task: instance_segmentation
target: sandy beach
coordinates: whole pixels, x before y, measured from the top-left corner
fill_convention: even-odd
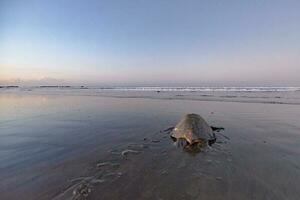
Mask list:
[[[126,0],[89,0],[85,1],[59,0],[44,1],[0,0],[0,200],[300,200],[300,11],[300,0],[270,1],[238,1]]]
[[[297,183],[300,179],[300,159],[299,155],[300,129],[300,109],[298,105],[283,104],[207,101],[187,100],[183,99],[127,98],[80,95],[67,95],[63,92],[53,95],[16,92],[1,92],[0,97],[1,110],[0,133],[0,199],[56,199],[74,199],[74,194],[80,190],[87,193],[87,199],[223,199],[234,200],[248,199],[297,200],[300,194]],[[217,137],[217,143],[199,153],[191,154],[175,146],[167,133],[162,131],[177,123],[185,113],[197,113],[204,117],[210,125],[219,126],[226,128]]]

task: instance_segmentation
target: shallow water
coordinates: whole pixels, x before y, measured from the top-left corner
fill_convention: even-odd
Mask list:
[[[297,187],[300,182],[300,107],[296,105],[282,104],[225,102],[167,98],[145,98],[145,93],[134,92],[144,98],[133,98],[114,91],[113,97],[82,93],[53,91],[48,95],[44,91],[8,92],[0,92],[0,199],[72,199],[74,191],[81,185],[88,185],[88,199],[235,199],[298,199],[300,192]],[[210,125],[225,127],[223,134],[230,138],[230,141],[219,134],[217,143],[197,154],[190,154],[175,146],[163,130],[175,124],[185,113],[197,113],[203,116]],[[132,150],[137,153],[131,152],[122,155],[123,150]]]

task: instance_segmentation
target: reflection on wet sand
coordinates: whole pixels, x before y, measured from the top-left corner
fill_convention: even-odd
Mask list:
[[[45,99],[42,105],[40,97],[33,95],[2,95],[0,101],[5,105],[1,111],[0,126],[0,199],[16,200],[21,199],[41,200],[48,199],[150,199],[222,199],[233,200],[248,199],[297,200],[300,194],[296,183],[300,181],[299,130],[299,107],[294,105],[254,104],[227,102],[211,102],[176,100],[117,98],[100,97],[96,96],[40,95]],[[215,130],[217,141],[196,152],[176,147],[170,137],[170,132],[182,116],[187,113],[198,113],[212,126],[221,126],[227,128],[219,133]]]

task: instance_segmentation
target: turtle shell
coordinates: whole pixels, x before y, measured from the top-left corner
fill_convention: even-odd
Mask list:
[[[184,139],[190,144],[192,144],[200,142],[209,142],[213,140],[215,140],[215,135],[212,129],[208,124],[200,115],[196,114],[187,114],[182,118],[172,131],[170,136],[174,139]]]

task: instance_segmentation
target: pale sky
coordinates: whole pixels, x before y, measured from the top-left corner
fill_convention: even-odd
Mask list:
[[[207,85],[252,85],[264,86],[269,85],[300,85],[300,0],[251,0],[245,1],[215,0],[109,0],[105,1],[97,0],[81,1],[75,0],[0,0],[0,84],[19,83],[33,83],[46,82],[50,84],[57,83],[123,85],[192,85],[196,86]]]

